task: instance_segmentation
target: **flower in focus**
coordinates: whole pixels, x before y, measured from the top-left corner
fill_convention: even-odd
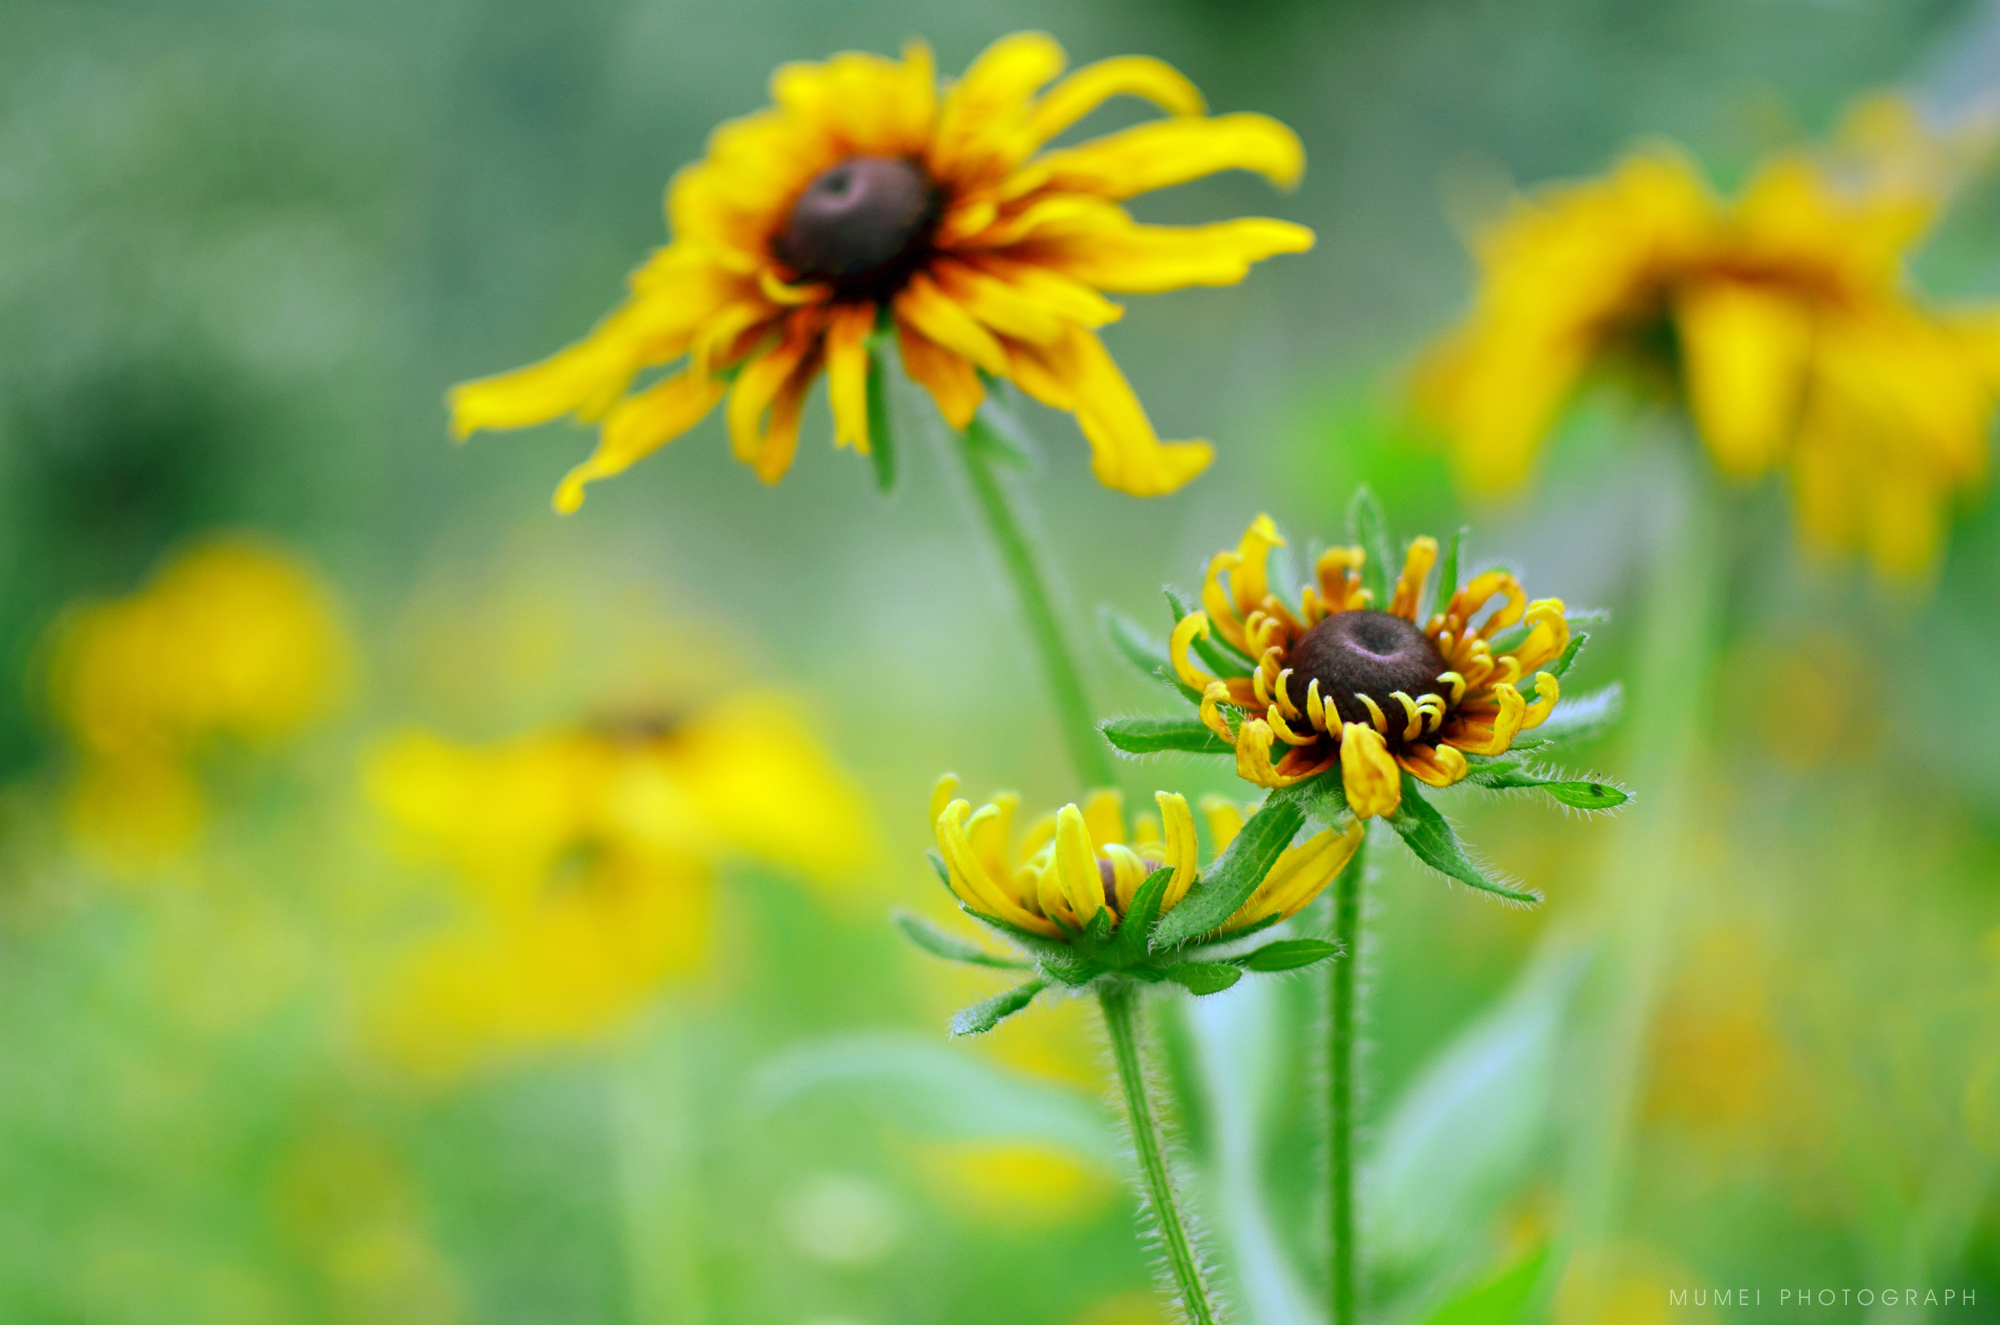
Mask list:
[[[262,541],[234,535],[210,540],[179,554],[130,597],[74,607],[54,627],[49,680],[51,712],[79,746],[83,762],[70,797],[70,817],[79,837],[120,868],[144,869],[171,857],[191,843],[207,813],[192,762],[222,739],[264,746],[299,733],[327,713],[349,683],[349,645],[330,591],[302,563]]]
[[[1733,202],[1717,198],[1685,158],[1660,150],[1629,157],[1606,177],[1518,200],[1476,242],[1482,279],[1468,318],[1433,349],[1418,372],[1418,405],[1448,433],[1461,473],[1475,489],[1495,492],[1519,484],[1578,383],[1596,367],[1625,367],[1664,384],[1684,404],[1718,469],[1744,482],[1783,467],[1803,531],[1821,545],[1864,550],[1884,574],[1919,575],[1936,561],[1951,500],[1984,473],[1989,422],[2000,393],[1996,311],[1937,312],[1910,290],[1904,262],[1943,202],[1942,170],[1920,169],[1913,122],[1903,144],[1845,164],[1789,155],[1767,164]],[[1895,108],[1875,107],[1875,119],[1895,119]]]
[[[822,371],[828,378],[836,444],[871,451],[870,388],[875,330],[893,326],[906,372],[928,390],[953,428],[967,427],[986,392],[981,376],[1010,379],[1033,398],[1076,415],[1101,482],[1137,496],[1173,492],[1211,460],[1207,442],[1162,442],[1095,331],[1122,314],[1104,293],[1149,293],[1241,281],[1253,261],[1310,247],[1313,235],[1301,226],[1257,217],[1189,227],[1139,225],[1120,203],[1129,197],[1237,167],[1290,187],[1303,171],[1303,149],[1287,127],[1253,113],[1205,117],[1202,96],[1184,76],[1157,60],[1132,56],[1099,61],[1040,91],[1061,73],[1066,57],[1051,37],[1028,32],[999,40],[940,92],[927,46],[912,42],[901,61],[859,53],[781,67],[772,78],[773,107],[720,127],[705,158],[674,177],[666,202],[673,240],[631,276],[629,297],[583,340],[536,365],[456,387],[451,400],[455,433],[533,425],[567,414],[601,425],[596,451],[561,482],[556,507],[574,511],[588,482],[615,474],[690,429],[724,399],[734,453],[769,483],[791,466],[805,397]],[[1106,100],[1123,94],[1148,99],[1172,115],[1074,146],[1043,149]],[[672,364],[665,376],[634,390],[639,373]]]
[[[1559,699],[1559,682],[1547,668],[1563,656],[1571,640],[1563,601],[1551,598],[1529,602],[1515,575],[1501,569],[1482,572],[1461,588],[1442,585],[1427,615],[1419,609],[1439,548],[1428,536],[1413,539],[1386,610],[1363,585],[1364,547],[1335,547],[1319,556],[1315,584],[1302,590],[1296,613],[1270,588],[1267,558],[1283,541],[1268,516],[1259,515],[1234,551],[1218,552],[1209,562],[1201,596],[1204,608],[1180,619],[1168,645],[1174,673],[1201,698],[1201,721],[1234,749],[1239,775],[1262,787],[1282,787],[1313,778],[1339,764],[1347,805],[1359,818],[1393,815],[1400,805],[1402,772],[1435,787],[1450,786],[1469,775],[1468,755],[1504,755],[1521,732],[1540,726]],[[1217,633],[1230,650],[1210,653],[1237,673],[1218,679],[1193,664],[1189,647]],[[1516,684],[1532,673],[1536,699],[1529,703]],[[1519,640],[1496,652],[1494,640],[1522,630]],[[1286,748],[1274,763],[1274,742]]]
[[[905,912],[899,919],[907,936],[936,955],[974,965],[1039,969],[1040,978],[961,1013],[952,1023],[957,1034],[984,1032],[1024,1007],[1051,982],[1079,989],[1103,977],[1174,982],[1202,995],[1234,985],[1244,970],[1271,971],[1306,966],[1332,955],[1334,946],[1314,939],[1285,940],[1245,953],[1227,945],[1289,918],[1313,900],[1350,860],[1362,838],[1362,824],[1353,820],[1290,845],[1301,820],[1274,818],[1263,825],[1249,851],[1229,850],[1243,822],[1231,809],[1211,814],[1217,858],[1202,871],[1195,821],[1184,797],[1163,791],[1154,794],[1159,816],[1143,815],[1128,823],[1119,792],[1104,789],[1033,822],[1016,841],[1013,823],[1019,797],[1003,792],[975,812],[968,801],[954,797],[958,779],[948,773],[937,782],[930,807],[939,850],[932,863],[962,910],[1027,952],[1028,961],[1001,957],[960,941]]]
[[[850,882],[875,851],[871,824],[859,793],[779,698],[741,694],[678,723],[635,721],[548,730],[485,746],[462,747],[428,734],[408,734],[382,747],[366,770],[370,797],[416,852],[444,861],[459,877],[467,905],[461,919],[416,945],[391,979],[383,1031],[398,1055],[417,1066],[447,1073],[482,1055],[594,1035],[634,1012],[669,979],[698,969],[707,948],[713,877],[719,865],[735,859],[781,867],[832,888]]]
[[[974,814],[968,801],[950,798],[958,779],[946,774],[933,793],[936,834],[952,890],[965,906],[1015,927],[1052,938],[1067,938],[1085,930],[1102,911],[1113,934],[1131,911],[1137,891],[1155,871],[1169,870],[1157,914],[1166,915],[1186,897],[1200,867],[1195,825],[1184,796],[1156,791],[1159,817],[1140,815],[1128,830],[1119,792],[1103,789],[1031,824],[1017,844],[1010,841],[1018,796],[1001,792]],[[1291,917],[1319,894],[1351,856],[1361,837],[1358,825],[1342,833],[1330,829],[1283,853],[1255,892],[1220,928],[1224,934]],[[1242,825],[1234,810],[1219,808],[1211,823],[1222,831],[1214,848],[1221,853]]]

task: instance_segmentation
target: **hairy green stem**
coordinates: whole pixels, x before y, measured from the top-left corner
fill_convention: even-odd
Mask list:
[[[1100,992],[1100,1003],[1114,1054],[1133,1141],[1148,1203],[1158,1223],[1161,1243],[1183,1307],[1193,1325],[1215,1325],[1217,1317],[1173,1186],[1162,1129],[1144,1074],[1137,1025],[1137,990],[1129,983],[1118,981],[1104,985]]]
[[[1086,788],[1115,786],[1118,771],[1085,692],[1081,674],[1057,615],[1045,575],[1008,488],[994,468],[994,452],[1001,444],[991,438],[986,421],[977,415],[954,447],[963,459],[971,485],[1004,570],[1012,584],[1041,665],[1075,770]]]
[[[1352,1325],[1357,1319],[1357,1257],[1355,1233],[1354,1138],[1356,1127],[1356,1029],[1361,927],[1361,899],[1366,850],[1366,837],[1338,876],[1332,893],[1333,937],[1341,950],[1329,965],[1331,989],[1327,1118],[1328,1186],[1329,1319],[1336,1325]]]

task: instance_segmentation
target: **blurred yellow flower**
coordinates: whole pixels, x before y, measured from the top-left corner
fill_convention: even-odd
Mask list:
[[[918,1155],[928,1184],[942,1205],[963,1217],[980,1223],[1023,1228],[1040,1228],[1079,1221],[1097,1213],[1118,1190],[1116,1179],[1097,1163],[1061,1146],[1029,1141],[933,1142],[924,1142]]]
[[[1093,792],[1081,807],[1071,804],[1032,823],[1018,845],[1010,840],[1019,796],[1001,792],[975,813],[967,800],[952,798],[959,781],[949,773],[940,779],[932,795],[931,815],[951,889],[974,912],[1039,935],[1060,939],[1086,926],[1099,911],[1109,911],[1114,933],[1148,875],[1163,868],[1172,870],[1161,906],[1162,916],[1185,898],[1200,869],[1195,823],[1185,798],[1175,793],[1155,792],[1160,817],[1141,815],[1128,827],[1120,794],[1113,789]],[[1349,860],[1362,839],[1362,824],[1354,820],[1342,832],[1330,828],[1283,852],[1251,896],[1219,929],[1225,935],[1271,917],[1289,918],[1316,897]],[[1219,855],[1242,822],[1233,809],[1210,816]]]
[[[1865,551],[1885,574],[1919,575],[1937,559],[1950,502],[1985,472],[1988,424],[2000,394],[1999,312],[1933,312],[1910,291],[1904,261],[1944,200],[1939,171],[1923,168],[1919,131],[1885,132],[1895,113],[1878,105],[1862,125],[1874,150],[1845,164],[1788,154],[1765,165],[1734,202],[1717,198],[1687,159],[1662,149],[1630,156],[1606,177],[1520,199],[1476,240],[1482,282],[1467,320],[1430,351],[1417,376],[1418,405],[1448,433],[1463,477],[1478,491],[1500,491],[1520,484],[1577,383],[1593,368],[1616,365],[1664,380],[1685,406],[1719,470],[1738,481],[1786,468],[1801,529],[1816,543]]]
[[[144,869],[184,849],[199,831],[206,811],[190,762],[222,738],[263,745],[298,733],[327,713],[349,684],[350,649],[331,592],[298,559],[261,540],[233,534],[204,541],[165,564],[140,591],[123,599],[79,605],[64,615],[52,632],[49,692],[52,713],[79,746],[84,762],[71,793],[70,818],[79,837],[116,865]]]
[[[1138,225],[1121,200],[1233,167],[1255,171],[1288,188],[1303,172],[1303,149],[1290,129],[1260,114],[1203,117],[1203,97],[1185,77],[1157,60],[1127,55],[1085,67],[1037,96],[1064,69],[1064,52],[1048,35],[1025,32],[998,41],[940,93],[928,47],[912,42],[901,61],[857,53],[779,68],[770,84],[774,107],[721,126],[710,139],[708,157],[674,177],[666,202],[674,239],[631,276],[631,295],[583,340],[535,366],[458,386],[451,396],[454,432],[527,426],[568,414],[602,424],[596,451],[561,482],[556,508],[575,510],[587,482],[616,474],[691,428],[725,398],[734,453],[770,483],[791,467],[804,400],[822,370],[827,374],[837,444],[870,451],[871,335],[893,326],[907,373],[927,389],[952,427],[965,428],[986,392],[980,375],[1009,378],[1038,401],[1076,414],[1102,483],[1139,496],[1172,492],[1204,469],[1213,455],[1208,442],[1160,442],[1138,399],[1094,332],[1123,311],[1101,293],[1147,293],[1241,281],[1254,261],[1311,247],[1310,230],[1262,217],[1185,227]],[[1040,150],[1110,97],[1149,99],[1172,116],[1066,148]],[[656,383],[631,391],[639,372],[685,360]]]
[[[486,746],[464,747],[421,732],[390,741],[368,762],[367,793],[415,853],[441,859],[459,876],[468,905],[462,919],[417,945],[390,980],[380,1031],[398,1056],[420,1068],[451,1073],[482,1055],[590,1036],[634,1013],[668,978],[695,970],[706,951],[713,870],[725,860],[742,859],[787,868],[829,888],[849,883],[875,854],[872,824],[859,792],[803,729],[791,703],[778,696],[743,693],[681,721],[632,721],[544,731]]]
[[[1318,558],[1315,587],[1304,588],[1297,615],[1269,590],[1268,553],[1285,542],[1267,515],[1257,517],[1235,550],[1219,552],[1208,563],[1200,610],[1183,617],[1170,639],[1169,654],[1179,681],[1202,695],[1201,716],[1211,730],[1235,747],[1238,774],[1259,786],[1280,787],[1321,774],[1339,762],[1348,806],[1358,818],[1392,815],[1402,801],[1400,770],[1432,786],[1451,786],[1470,772],[1464,753],[1503,754],[1520,733],[1540,725],[1560,698],[1559,683],[1544,667],[1560,659],[1571,640],[1561,599],[1528,600],[1516,577],[1502,570],[1482,572],[1423,617],[1418,607],[1439,548],[1428,536],[1414,539],[1385,611],[1362,586],[1363,547],[1334,547]],[[1193,665],[1188,650],[1213,631],[1255,668],[1249,674],[1217,679]],[[1520,642],[1496,655],[1494,638],[1519,625]],[[1517,684],[1532,673],[1537,700],[1528,703]],[[1270,750],[1280,740],[1288,748],[1274,764]],[[1224,706],[1246,715],[1232,728]],[[1475,627],[1472,621],[1490,606],[1494,609]]]

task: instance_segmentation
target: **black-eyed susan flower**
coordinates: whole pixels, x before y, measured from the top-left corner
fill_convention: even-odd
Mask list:
[[[958,779],[946,774],[932,794],[933,823],[939,850],[934,864],[962,909],[1025,949],[1029,959],[1013,963],[953,940],[905,915],[905,932],[939,955],[986,965],[1035,965],[1044,978],[960,1016],[958,1031],[984,1030],[1024,1005],[1049,981],[1079,988],[1105,976],[1178,983],[1203,994],[1233,985],[1243,970],[1291,969],[1331,955],[1331,946],[1312,940],[1293,940],[1218,958],[1214,945],[1241,938],[1290,918],[1319,895],[1350,858],[1362,838],[1358,821],[1290,843],[1299,819],[1268,823],[1246,850],[1235,851],[1244,820],[1230,808],[1211,814],[1216,859],[1203,870],[1194,817],[1184,797],[1163,791],[1154,794],[1158,813],[1127,820],[1118,791],[1100,790],[1016,832],[1017,796],[1002,792],[978,810],[954,796]],[[1156,925],[1186,903],[1198,885],[1209,898],[1231,893],[1227,911],[1188,935],[1203,940],[1202,947],[1160,942]]]
[[[344,692],[351,672],[350,646],[333,593],[297,556],[257,537],[227,535],[210,538],[168,559],[141,590],[125,598],[75,605],[51,632],[50,708],[83,756],[68,808],[79,840],[116,867],[139,870],[162,864],[193,842],[208,813],[195,766],[200,757],[223,741],[266,747],[301,734],[326,715]]]
[[[1379,509],[1364,491],[1356,502],[1356,543],[1327,549],[1315,562],[1312,582],[1291,595],[1274,581],[1270,553],[1286,543],[1268,516],[1257,516],[1236,546],[1209,559],[1196,611],[1174,596],[1176,624],[1164,649],[1147,641],[1138,626],[1120,622],[1113,637],[1138,665],[1177,686],[1197,710],[1192,719],[1117,719],[1102,724],[1107,740],[1129,755],[1175,750],[1232,755],[1241,778],[1272,791],[1260,818],[1281,802],[1304,805],[1322,822],[1384,818],[1432,865],[1455,878],[1523,900],[1533,897],[1496,883],[1466,857],[1444,819],[1417,794],[1419,784],[1442,789],[1464,781],[1494,789],[1539,788],[1575,809],[1614,809],[1628,797],[1603,780],[1573,780],[1530,766],[1561,695],[1560,681],[1588,636],[1574,633],[1562,599],[1529,600],[1516,575],[1502,568],[1479,571],[1460,584],[1458,540],[1439,563],[1439,545],[1429,536],[1411,540],[1393,583],[1381,570],[1388,550]],[[1615,689],[1579,704],[1572,728],[1596,725],[1616,706]]]
[[[1988,429],[2000,391],[1995,309],[1936,312],[1911,288],[1905,261],[1944,201],[1938,172],[1907,168],[1914,146],[1843,162],[1788,154],[1763,167],[1734,201],[1717,197],[1687,158],[1662,149],[1631,156],[1604,178],[1545,190],[1517,202],[1476,238],[1481,281],[1469,316],[1431,350],[1418,372],[1417,403],[1448,435],[1461,473],[1476,491],[1499,491],[1520,484],[1577,385],[1598,369],[1622,369],[1666,390],[1685,407],[1717,468],[1736,481],[1785,470],[1801,529],[1816,544],[1865,551],[1885,574],[1917,575],[1935,563],[1953,498],[1978,481],[1986,465]]]
[[[1218,552],[1209,562],[1201,596],[1204,608],[1179,620],[1168,645],[1176,677],[1200,695],[1203,724],[1234,748],[1239,775],[1262,787],[1281,787],[1312,778],[1338,765],[1348,805],[1359,818],[1393,814],[1400,804],[1401,772],[1438,788],[1464,780],[1470,769],[1465,755],[1504,755],[1518,735],[1543,723],[1560,697],[1559,681],[1547,668],[1563,656],[1571,638],[1561,599],[1528,600],[1516,576],[1502,569],[1483,572],[1423,608],[1424,589],[1440,550],[1434,538],[1412,540],[1390,601],[1379,605],[1362,582],[1365,547],[1335,547],[1322,554],[1295,611],[1270,589],[1268,554],[1284,542],[1268,516],[1259,515],[1234,551]],[[1255,661],[1247,675],[1211,676],[1190,659],[1190,647],[1216,634],[1238,658]],[[1495,651],[1494,640],[1516,626],[1527,632],[1506,651]],[[1532,678],[1533,702],[1519,689]]]
[[[382,745],[366,768],[368,793],[412,855],[444,863],[456,877],[462,900],[457,917],[406,952],[383,992],[378,1028],[387,1048],[414,1069],[448,1074],[481,1059],[552,1042],[588,1038],[622,1022],[666,983],[697,970],[707,950],[715,871],[733,860],[775,865],[827,886],[850,881],[874,850],[870,818],[859,794],[780,697],[745,693],[677,721],[624,721],[548,729],[490,745],[462,746],[427,733],[410,733]]]
[[[573,511],[589,481],[615,474],[688,430],[724,400],[734,452],[770,483],[792,464],[804,400],[821,373],[827,376],[837,444],[871,449],[870,376],[877,327],[892,327],[906,372],[927,389],[952,427],[967,427],[986,392],[982,377],[1010,379],[1035,399],[1076,415],[1104,484],[1140,496],[1174,491],[1208,465],[1207,442],[1162,442],[1096,332],[1122,312],[1106,295],[1237,283],[1255,260],[1310,247],[1306,228],[1258,217],[1187,227],[1139,225],[1121,204],[1127,198],[1226,169],[1250,169],[1288,187],[1303,171],[1303,151],[1291,130],[1260,114],[1205,115],[1200,92],[1172,67],[1142,56],[1103,60],[1054,83],[1066,60],[1051,37],[1028,32],[997,41],[954,83],[939,89],[928,47],[914,42],[900,61],[859,53],[782,67],[772,78],[772,107],[719,128],[703,161],[677,174],[666,198],[673,239],[631,277],[629,297],[582,341],[529,368],[458,386],[451,397],[454,431],[527,426],[565,415],[601,425],[597,450],[562,481],[555,505]],[[1171,116],[1072,146],[1048,146],[1109,97],[1149,99]],[[666,374],[642,386],[639,375],[660,367]]]

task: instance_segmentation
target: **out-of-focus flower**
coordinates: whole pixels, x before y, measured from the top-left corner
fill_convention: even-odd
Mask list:
[[[952,798],[958,779],[946,774],[933,792],[933,820],[950,887],[966,907],[1024,931],[1063,940],[1084,932],[1101,912],[1108,916],[1108,932],[1115,933],[1151,874],[1169,871],[1154,915],[1166,915],[1186,897],[1198,874],[1198,847],[1194,821],[1184,796],[1157,791],[1158,817],[1140,815],[1129,833],[1119,793],[1105,789],[1032,823],[1018,844],[1010,841],[1018,796],[1001,792],[975,814],[966,800]],[[1340,832],[1330,828],[1283,852],[1248,900],[1221,925],[1224,934],[1290,917],[1316,897],[1352,856],[1363,835],[1358,821]],[[1231,811],[1212,815],[1212,823],[1225,832],[1214,848],[1219,855],[1242,823]]]
[[[1622,366],[1663,384],[1683,402],[1719,470],[1740,481],[1785,468],[1803,532],[1821,545],[1864,550],[1886,575],[1919,575],[1937,560],[1950,501],[1985,471],[1988,425],[2000,393],[2000,312],[1934,312],[1909,289],[1904,257],[1928,228],[1944,197],[1943,172],[1909,144],[1922,139],[1905,113],[1901,135],[1883,127],[1896,115],[1878,105],[1863,123],[1865,147],[1844,162],[1788,155],[1768,163],[1733,202],[1719,199],[1684,157],[1662,149],[1631,156],[1606,177],[1521,198],[1477,239],[1481,283],[1469,317],[1432,350],[1418,372],[1418,405],[1448,433],[1462,474],[1475,490],[1500,491],[1520,484],[1573,389],[1593,368]]]
[[[116,865],[143,869],[171,856],[191,843],[205,818],[204,801],[190,763],[222,738],[263,745],[300,733],[329,710],[348,684],[352,660],[331,592],[296,558],[259,540],[232,535],[204,542],[170,561],[138,592],[127,598],[80,605],[54,627],[49,689],[52,712],[77,743],[84,761],[71,794],[70,817],[79,837]]]
[[[1505,754],[1521,732],[1540,726],[1561,694],[1555,672],[1539,670],[1562,660],[1571,638],[1561,599],[1529,601],[1515,576],[1501,569],[1482,572],[1461,588],[1442,584],[1427,618],[1418,608],[1439,548],[1428,536],[1414,539],[1385,611],[1362,584],[1365,548],[1336,546],[1318,558],[1315,586],[1304,588],[1296,614],[1270,589],[1267,566],[1270,550],[1285,543],[1268,516],[1259,515],[1234,551],[1218,552],[1208,564],[1200,609],[1179,620],[1168,647],[1174,672],[1201,700],[1201,720],[1234,748],[1239,775],[1262,787],[1283,787],[1325,773],[1338,761],[1347,805],[1360,818],[1392,815],[1401,803],[1401,770],[1432,786],[1448,787],[1469,775],[1467,755]],[[1192,663],[1189,647],[1218,633],[1231,652],[1210,651],[1239,674],[1217,679]],[[1528,703],[1516,684],[1532,673],[1537,700]],[[1497,653],[1493,641],[1518,627],[1522,637]],[[1275,741],[1287,747],[1275,764],[1270,755]],[[1232,727],[1225,706],[1244,714]]]
[[[1080,1220],[1095,1214],[1117,1190],[1116,1179],[1100,1165],[1062,1146],[1030,1141],[925,1142],[919,1154],[924,1175],[940,1202],[963,1217],[985,1224],[1037,1229]]]
[[[734,454],[771,483],[791,467],[805,397],[820,373],[827,373],[837,444],[870,451],[873,333],[893,327],[906,371],[929,391],[952,426],[965,428],[984,396],[981,374],[1010,379],[1039,401],[1076,414],[1102,483],[1139,496],[1174,491],[1206,467],[1213,451],[1206,442],[1160,442],[1134,393],[1094,332],[1122,313],[1103,293],[1148,293],[1241,281],[1253,261],[1311,247],[1310,230],[1261,217],[1188,227],[1138,225],[1121,200],[1230,168],[1251,169],[1287,187],[1303,172],[1303,150],[1290,129],[1260,114],[1203,117],[1204,100],[1188,80],[1158,60],[1127,56],[1095,63],[1036,95],[1062,71],[1066,57],[1051,37],[1028,32],[999,40],[941,92],[928,47],[912,42],[901,61],[859,53],[781,67],[772,79],[773,107],[718,128],[705,159],[675,176],[666,203],[674,238],[631,277],[631,295],[583,340],[537,365],[456,387],[451,398],[455,433],[533,425],[567,414],[601,424],[597,450],[558,487],[557,509],[575,510],[589,481],[616,474],[691,428],[725,398]],[[1173,116],[1064,149],[1041,149],[1106,100],[1122,94],[1151,100]],[[679,363],[658,382],[631,390],[642,370]]]
[[[491,745],[465,748],[423,733],[390,741],[370,762],[366,778],[371,798],[417,852],[440,858],[458,873],[469,905],[462,920],[416,946],[392,981],[382,1029],[394,1050],[415,1065],[449,1072],[486,1053],[592,1035],[624,1019],[671,977],[697,968],[706,950],[713,875],[718,864],[735,858],[787,868],[830,888],[850,882],[875,851],[870,819],[859,793],[803,729],[790,703],[777,696],[745,693],[679,722],[622,722],[540,732]]]

